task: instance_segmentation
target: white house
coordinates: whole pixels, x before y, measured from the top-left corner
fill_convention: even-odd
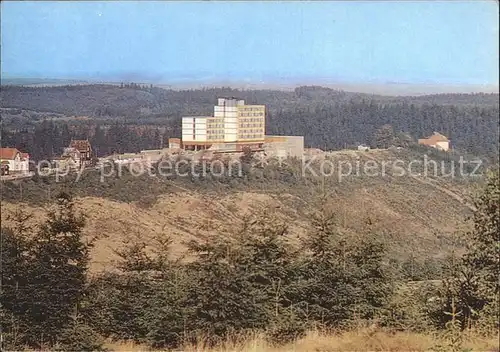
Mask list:
[[[72,168],[80,168],[82,164],[82,159],[83,159],[80,151],[76,148],[72,147],[67,147],[69,148],[64,148],[62,156],[62,159],[66,159],[66,163]]]
[[[433,135],[427,138],[423,138],[418,140],[418,144],[424,145],[438,149],[444,151],[448,151],[450,148],[450,143],[449,139],[445,136],[437,132],[434,132]]]
[[[29,154],[20,152],[17,148],[0,148],[0,154],[1,174],[6,175],[14,173],[15,174],[29,174]]]

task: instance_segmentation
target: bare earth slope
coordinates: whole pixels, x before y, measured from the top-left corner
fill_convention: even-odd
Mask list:
[[[300,237],[305,235],[310,228],[310,213],[316,208],[317,198],[312,191],[308,193],[295,187],[288,187],[275,192],[267,190],[227,190],[223,192],[202,192],[187,189],[159,196],[156,202],[150,207],[145,207],[135,202],[130,203],[92,196],[80,196],[76,200],[78,210],[87,216],[86,234],[97,239],[93,254],[93,270],[112,268],[113,261],[117,258],[113,250],[123,245],[123,241],[131,237],[141,238],[147,243],[153,243],[153,237],[168,235],[173,239],[173,253],[178,256],[185,252],[185,242],[193,239],[208,240],[217,235],[229,236],[237,230],[246,214],[259,211],[274,212],[277,217],[289,225],[289,240],[296,245]],[[328,202],[336,214],[339,230],[360,233],[368,220],[371,224],[371,233],[375,236],[382,236],[389,245],[391,256],[403,258],[411,254],[421,257],[441,257],[451,248],[450,238],[456,230],[464,227],[464,219],[472,213],[469,197],[477,183],[415,176],[398,177],[386,176],[369,178],[351,178],[330,185],[328,189]],[[33,222],[43,219],[46,205],[40,206],[2,201],[2,226],[9,224],[8,214],[20,207],[34,214]],[[335,153],[330,157],[344,159],[360,156]],[[381,157],[381,153],[373,153],[365,158]],[[391,155],[382,155],[385,159]]]

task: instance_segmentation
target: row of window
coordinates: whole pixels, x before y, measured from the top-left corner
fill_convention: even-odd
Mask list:
[[[206,138],[209,140],[222,140],[224,139],[224,135],[210,135]]]
[[[243,107],[241,108],[240,109],[240,110],[247,111],[260,111],[264,109],[261,107]]]
[[[263,134],[260,134],[256,133],[258,134],[242,134],[238,136],[238,139],[262,139],[264,138]]]
[[[264,116],[264,113],[263,112],[255,113],[247,113],[243,112],[239,114],[239,116],[246,117],[255,116],[253,117],[258,116]]]
[[[245,128],[250,128],[252,132],[253,131],[259,131],[259,132],[263,129],[264,125],[262,124],[240,124],[239,127],[240,129]],[[223,129],[217,129],[209,128],[211,129],[207,129],[206,132],[208,134],[221,134],[225,133],[225,130]]]
[[[262,128],[265,126],[261,123],[243,123],[239,125],[240,128],[245,127],[258,128]]]
[[[207,134],[224,134],[224,130],[219,129],[217,130],[207,130]]]
[[[241,122],[261,122],[264,120],[261,118],[239,118],[238,121]]]
[[[262,133],[264,132],[260,129],[242,129],[244,130],[240,130],[239,133]]]

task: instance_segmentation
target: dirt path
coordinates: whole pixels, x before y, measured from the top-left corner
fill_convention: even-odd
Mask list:
[[[469,203],[461,196],[455,193],[450,190],[440,186],[426,179],[423,179],[412,175],[408,175],[413,179],[422,184],[428,185],[443,193],[456,200],[465,206],[473,212],[477,210],[475,206]],[[378,162],[379,161],[369,154],[369,152],[362,152],[362,154],[371,160]],[[388,174],[392,178],[396,178],[393,176]]]
[[[415,176],[409,175],[418,182],[424,184],[429,185],[442,192],[453,198],[458,201],[462,204],[464,205],[472,211],[476,211],[477,209],[475,206],[469,203],[461,196],[455,193],[428,180],[419,178]]]

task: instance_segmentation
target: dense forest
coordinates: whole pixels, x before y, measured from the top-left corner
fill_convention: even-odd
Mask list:
[[[119,85],[82,85],[47,87],[4,86],[1,91],[2,117],[2,145],[15,146],[28,152],[38,159],[58,155],[70,138],[90,138],[99,156],[115,152],[134,152],[142,149],[166,146],[168,138],[180,135],[180,119],[182,115],[211,114],[217,97],[224,96],[234,96],[244,99],[250,104],[265,104],[267,108],[267,134],[304,135],[306,146],[330,150],[353,147],[361,143],[374,144],[377,131],[384,125],[391,125],[395,135],[402,133],[414,140],[425,137],[437,131],[450,137],[454,148],[481,156],[498,156],[498,127],[499,105],[498,94],[448,94],[408,97],[393,97],[353,93],[313,86],[297,88],[293,91],[263,90],[238,90],[227,88],[219,88],[177,91],[130,83]]]
[[[73,125],[67,122],[59,122],[52,120],[44,120],[30,128],[24,128],[17,130],[2,129],[2,146],[14,146],[21,150],[28,152],[33,160],[39,160],[50,159],[60,155],[63,149],[69,145],[71,139],[89,139],[96,156],[100,157],[115,153],[136,152],[147,149],[157,149],[168,146],[168,138],[180,136],[180,125],[175,129],[170,130],[156,126],[129,125],[121,123],[114,123],[110,125],[90,124],[81,124]]]
[[[91,275],[88,271],[89,255],[93,242],[84,237],[85,219],[78,212],[69,193],[58,194],[43,223],[33,226],[27,221],[31,216],[20,209],[12,215],[12,226],[2,228],[2,294],[0,298],[0,315],[6,350],[41,349],[75,351],[101,351],[105,338],[136,341],[155,348],[181,348],[203,337],[205,346],[222,344],[229,339],[243,338],[250,331],[262,333],[271,343],[279,344],[296,339],[312,328],[345,331],[364,325],[374,324],[391,332],[433,333],[443,336],[446,346],[432,346],[434,351],[464,351],[463,338],[467,332],[474,332],[477,337],[498,335],[498,272],[499,258],[498,235],[500,194],[498,174],[492,174],[480,195],[476,198],[471,230],[461,234],[463,254],[450,253],[442,280],[422,283],[408,291],[413,277],[403,270],[398,276],[388,264],[387,247],[368,222],[356,235],[342,233],[336,225],[336,215],[327,207],[332,200],[322,196],[311,210],[309,229],[298,250],[285,241],[288,228],[268,210],[248,215],[240,228],[234,228],[233,234],[220,233],[219,237],[189,242],[189,260],[172,258],[169,251],[171,242],[165,233],[157,237],[156,251],[151,251],[141,237],[132,235],[116,251],[120,258],[115,270]]]

